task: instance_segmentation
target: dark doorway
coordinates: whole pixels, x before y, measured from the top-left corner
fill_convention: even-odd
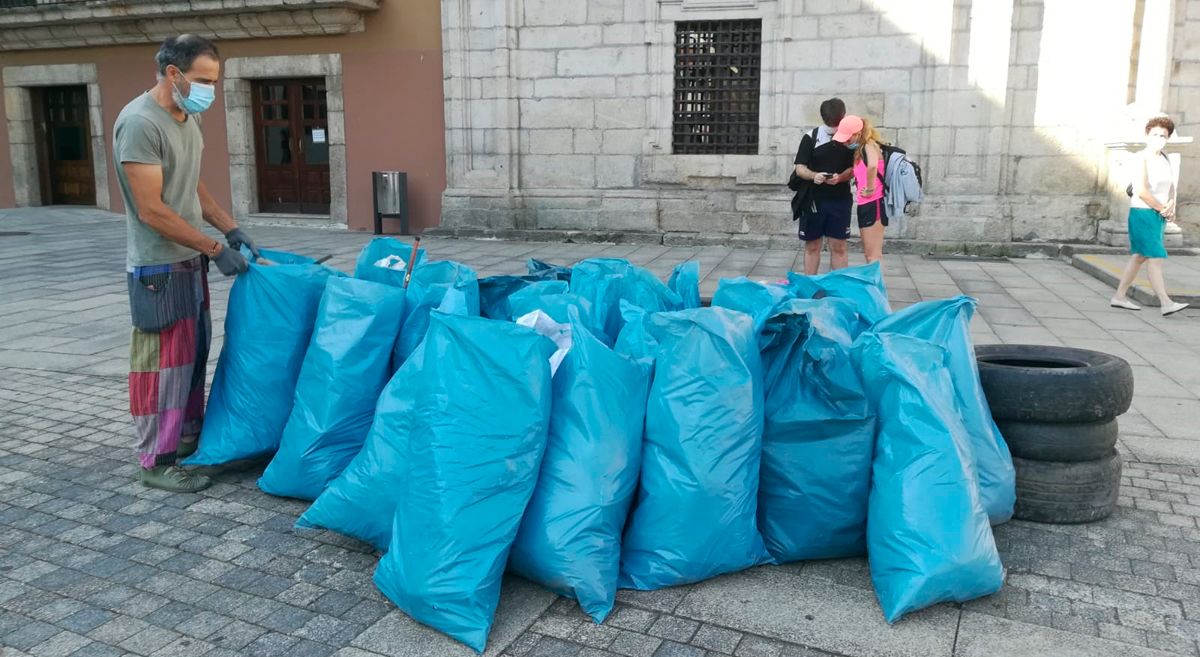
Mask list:
[[[86,85],[41,88],[34,93],[35,115],[42,117],[36,123],[36,136],[38,144],[40,177],[43,202],[47,204],[95,205],[95,181],[92,157],[88,98]]]
[[[260,211],[294,214],[328,214],[330,209],[329,140],[325,82],[322,78],[291,80],[261,80],[253,84],[253,103],[259,206]]]

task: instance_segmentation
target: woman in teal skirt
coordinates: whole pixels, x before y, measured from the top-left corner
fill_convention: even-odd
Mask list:
[[[1134,310],[1142,309],[1125,295],[1145,263],[1151,285],[1160,302],[1161,314],[1165,317],[1187,308],[1188,304],[1174,302],[1167,293],[1162,270],[1167,254],[1164,244],[1165,224],[1174,221],[1176,210],[1174,176],[1170,162],[1162,151],[1175,128],[1173,121],[1165,116],[1152,118],[1146,125],[1146,147],[1140,154],[1132,185],[1133,189],[1128,220],[1128,232],[1132,257],[1127,265],[1117,290],[1110,302],[1113,307]]]

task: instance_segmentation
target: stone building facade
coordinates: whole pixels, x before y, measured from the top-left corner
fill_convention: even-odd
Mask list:
[[[447,188],[443,196],[442,230],[455,233],[593,238],[620,232],[620,238],[675,243],[792,244],[795,237],[785,183],[800,136],[817,123],[819,102],[838,95],[853,112],[874,120],[887,138],[908,151],[924,169],[926,201],[888,230],[891,236],[925,240],[983,242],[1120,240],[1126,178],[1117,153],[1104,145],[1139,138],[1133,126],[1153,108],[1173,113],[1183,135],[1193,135],[1200,120],[1200,2],[1172,0],[442,0],[447,142]],[[761,29],[756,144],[750,152],[677,153],[675,100],[687,97],[677,81],[677,31],[693,22],[753,21]],[[1186,227],[1200,222],[1200,188],[1184,157],[1180,217]]]

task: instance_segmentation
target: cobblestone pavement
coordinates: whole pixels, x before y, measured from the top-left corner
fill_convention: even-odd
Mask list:
[[[128,328],[122,273],[124,229],[114,217],[93,211],[41,209],[0,212],[0,640],[0,655],[79,656],[467,656],[470,651],[408,620],[381,597],[370,581],[377,556],[365,546],[333,534],[291,529],[304,504],[263,495],[254,485],[259,469],[222,473],[213,488],[196,495],[173,495],[142,488],[135,483],[124,378]],[[1195,313],[1163,321],[1157,314],[1118,312],[1107,308],[1108,287],[1057,261],[941,262],[906,255],[888,260],[887,279],[895,306],[965,292],[981,300],[981,312],[972,330],[978,341],[1066,343],[1116,353],[1134,364],[1138,389],[1133,410],[1122,418],[1121,450],[1127,459],[1119,510],[1107,521],[1085,526],[1052,526],[1012,521],[995,530],[1009,579],[1000,594],[964,605],[938,605],[887,627],[874,600],[865,559],[836,560],[760,568],[692,586],[645,593],[621,592],[619,607],[604,625],[593,625],[570,603],[516,578],[507,582],[488,654],[517,657],[826,656],[1200,655],[1200,424],[1200,336]],[[708,293],[725,276],[777,277],[795,264],[795,252],[622,246],[433,241],[432,256],[463,260],[485,274],[518,272],[529,255],[563,263],[594,255],[625,256],[663,274],[684,257],[699,257]],[[259,242],[315,255],[334,252],[333,264],[347,270],[366,235],[289,228],[254,228]],[[214,274],[214,310],[220,319],[229,283]]]

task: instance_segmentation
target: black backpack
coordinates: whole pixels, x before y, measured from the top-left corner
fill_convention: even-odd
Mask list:
[[[801,178],[796,174],[794,164],[793,166],[787,182],[787,186],[791,191],[798,192],[805,190],[811,182]],[[810,135],[815,143],[819,127],[813,129]]]

